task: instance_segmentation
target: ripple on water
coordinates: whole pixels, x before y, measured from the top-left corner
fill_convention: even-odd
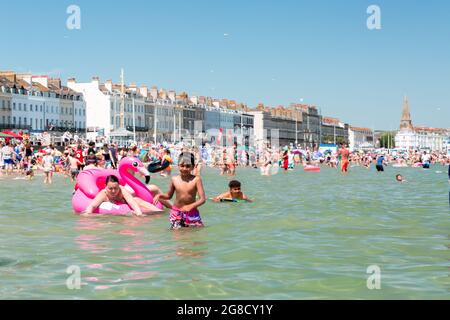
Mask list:
[[[254,199],[255,203],[214,203],[209,201],[200,209],[206,228],[169,231],[167,214],[141,219],[130,217],[102,217],[86,218],[73,215],[70,204],[72,186],[57,175],[52,186],[42,186],[42,177],[33,181],[11,180],[0,185],[0,201],[2,205],[0,243],[0,298],[51,299],[142,299],[315,299],[341,298],[345,299],[448,298],[448,256],[450,223],[449,216],[447,176],[406,168],[401,170],[408,182],[403,184],[394,183],[396,170],[388,166],[383,174],[377,174],[373,169],[352,168],[347,176],[326,167],[320,173],[307,173],[297,170],[270,177],[261,177],[258,170],[238,170],[237,179],[242,182],[244,192]],[[206,168],[203,177],[207,196],[211,197],[225,191],[230,178],[218,176],[218,171]],[[381,267],[383,293],[366,290],[367,267],[374,264]],[[70,265],[80,266],[82,281],[82,290],[66,289],[67,269]],[[156,176],[153,181],[165,191],[170,180]],[[18,199],[29,199],[22,203],[6,198],[14,191]]]

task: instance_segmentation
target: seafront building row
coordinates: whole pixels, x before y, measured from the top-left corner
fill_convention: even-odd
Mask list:
[[[8,71],[0,72],[0,129],[12,129],[25,131],[34,134],[50,131],[55,135],[62,135],[65,131],[92,138],[103,136],[109,140],[122,141],[180,141],[187,136],[193,138],[192,142],[201,134],[203,142],[212,142],[222,138],[222,143],[238,141],[248,146],[260,146],[270,144],[275,141],[281,146],[292,144],[303,146],[316,147],[322,143],[335,144],[345,142],[353,149],[376,147],[377,138],[372,129],[352,126],[335,118],[322,115],[320,108],[312,105],[292,103],[288,106],[268,107],[261,103],[253,108],[233,100],[220,99],[204,96],[190,96],[185,92],[177,93],[173,90],[165,90],[132,83],[129,85],[113,83],[111,79],[102,83],[98,77],[93,77],[90,82],[77,82],[75,78],[69,78],[65,87],[59,78]],[[412,147],[428,147],[431,140],[433,147],[444,148],[449,134],[448,130],[433,131],[423,127],[422,133],[436,138],[418,140]]]

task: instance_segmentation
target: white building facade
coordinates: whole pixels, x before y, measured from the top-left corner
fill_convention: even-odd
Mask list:
[[[351,151],[366,148],[373,148],[374,146],[373,132],[371,129],[367,128],[354,127],[350,127],[348,131],[349,133],[349,147]]]
[[[8,115],[0,118],[0,126],[11,129],[23,130],[31,132],[42,132],[48,130],[54,130],[57,128],[84,131],[85,125],[85,103],[80,95],[69,91],[67,87],[63,87],[55,88],[49,85],[49,80],[60,80],[58,79],[52,79],[45,76],[34,76],[27,74],[17,74],[13,72],[0,72],[0,78],[3,79],[1,89],[3,95],[9,96],[9,101]],[[78,126],[75,126],[74,117],[74,110],[75,106],[80,111],[79,116],[76,117]]]

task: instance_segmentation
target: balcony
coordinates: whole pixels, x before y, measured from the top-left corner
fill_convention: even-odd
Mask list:
[[[138,132],[146,132],[150,129],[147,127],[140,127],[136,126],[135,129]],[[133,132],[133,126],[126,126],[126,130]]]
[[[0,124],[0,128],[1,130],[6,129],[13,129],[22,130],[27,131],[25,130],[30,130],[32,129],[31,125],[27,125],[9,124]]]

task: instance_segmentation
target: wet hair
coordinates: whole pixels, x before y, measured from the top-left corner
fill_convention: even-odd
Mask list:
[[[401,174],[397,174],[396,177],[397,181],[399,177],[402,177]]]
[[[239,188],[241,187],[241,183],[240,182],[236,180],[231,180],[233,181],[230,181],[228,186],[229,186],[230,189],[235,188]]]
[[[110,183],[108,182],[119,183],[119,179],[114,175],[109,175],[106,179],[106,184]]]
[[[182,152],[179,156],[178,160],[178,164],[180,165],[182,164],[186,164],[190,165],[195,166],[195,157],[193,153],[189,152]]]

